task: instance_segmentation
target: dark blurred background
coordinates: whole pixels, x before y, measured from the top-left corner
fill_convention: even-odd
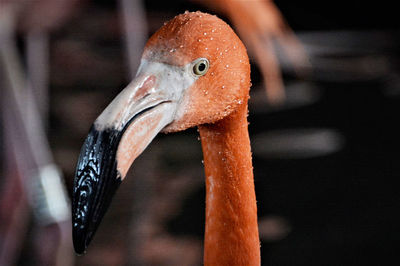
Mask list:
[[[299,75],[276,43],[275,51],[278,57],[286,95],[283,103],[275,104],[268,100],[263,84],[262,71],[252,55],[252,84],[249,116],[261,243],[262,265],[395,265],[399,263],[397,248],[400,201],[396,179],[400,173],[400,163],[398,117],[400,109],[400,92],[398,11],[390,1],[367,3],[363,1],[274,1],[304,48],[310,64],[305,67],[307,74]],[[183,132],[158,136],[135,162],[117,194],[86,254],[81,257],[72,257],[74,265],[201,265],[204,229],[205,191],[201,149],[196,128]],[[53,29],[48,37],[49,59],[48,121],[45,126],[54,160],[63,173],[67,190],[70,196],[76,163],[81,146],[93,121],[130,80],[130,73],[121,23],[121,8],[116,1],[88,0],[78,5],[64,22]],[[147,38],[166,21],[187,10],[214,13],[230,23],[229,16],[210,7],[200,1],[150,1],[142,1]],[[11,265],[40,265],[35,249],[37,234],[34,218],[28,215],[26,229]],[[26,52],[26,38],[23,30],[16,35],[18,53],[23,57]],[[5,193],[6,168],[3,164],[0,174],[0,192]],[[4,139],[5,125],[3,121],[1,135]],[[0,149],[4,151],[7,144],[4,140]]]

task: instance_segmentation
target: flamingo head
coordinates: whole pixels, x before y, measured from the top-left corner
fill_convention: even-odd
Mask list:
[[[215,16],[199,12],[186,12],[170,20],[150,38],[145,47],[140,66],[136,77],[110,104],[95,121],[83,145],[77,166],[73,192],[73,238],[75,250],[79,255],[85,251],[110,203],[112,197],[121,182],[125,177],[132,163],[160,131],[171,132],[183,130],[197,125],[213,123],[222,119],[234,111],[239,105],[247,103],[250,84],[250,67],[245,47],[230,27]]]

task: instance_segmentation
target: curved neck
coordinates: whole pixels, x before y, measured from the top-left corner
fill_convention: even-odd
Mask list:
[[[206,222],[204,252],[204,265],[260,265],[260,247],[257,220],[257,212],[254,185],[247,117],[247,104],[242,104],[234,113],[214,124],[199,126],[205,165],[206,183]]]

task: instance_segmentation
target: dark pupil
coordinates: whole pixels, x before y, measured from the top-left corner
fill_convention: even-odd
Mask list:
[[[201,73],[202,72],[205,70],[206,66],[204,63],[200,63],[198,67],[198,69]]]

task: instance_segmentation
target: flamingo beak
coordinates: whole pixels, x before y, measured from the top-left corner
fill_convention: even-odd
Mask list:
[[[132,163],[163,128],[174,120],[175,113],[184,87],[189,86],[188,82],[177,82],[177,78],[182,77],[182,71],[175,69],[171,66],[162,68],[154,67],[147,67],[146,70],[140,71],[136,78],[119,94],[95,121],[82,147],[76,171],[73,190],[73,240],[76,253],[80,254],[84,253],[109,205],[115,192],[126,175]]]

